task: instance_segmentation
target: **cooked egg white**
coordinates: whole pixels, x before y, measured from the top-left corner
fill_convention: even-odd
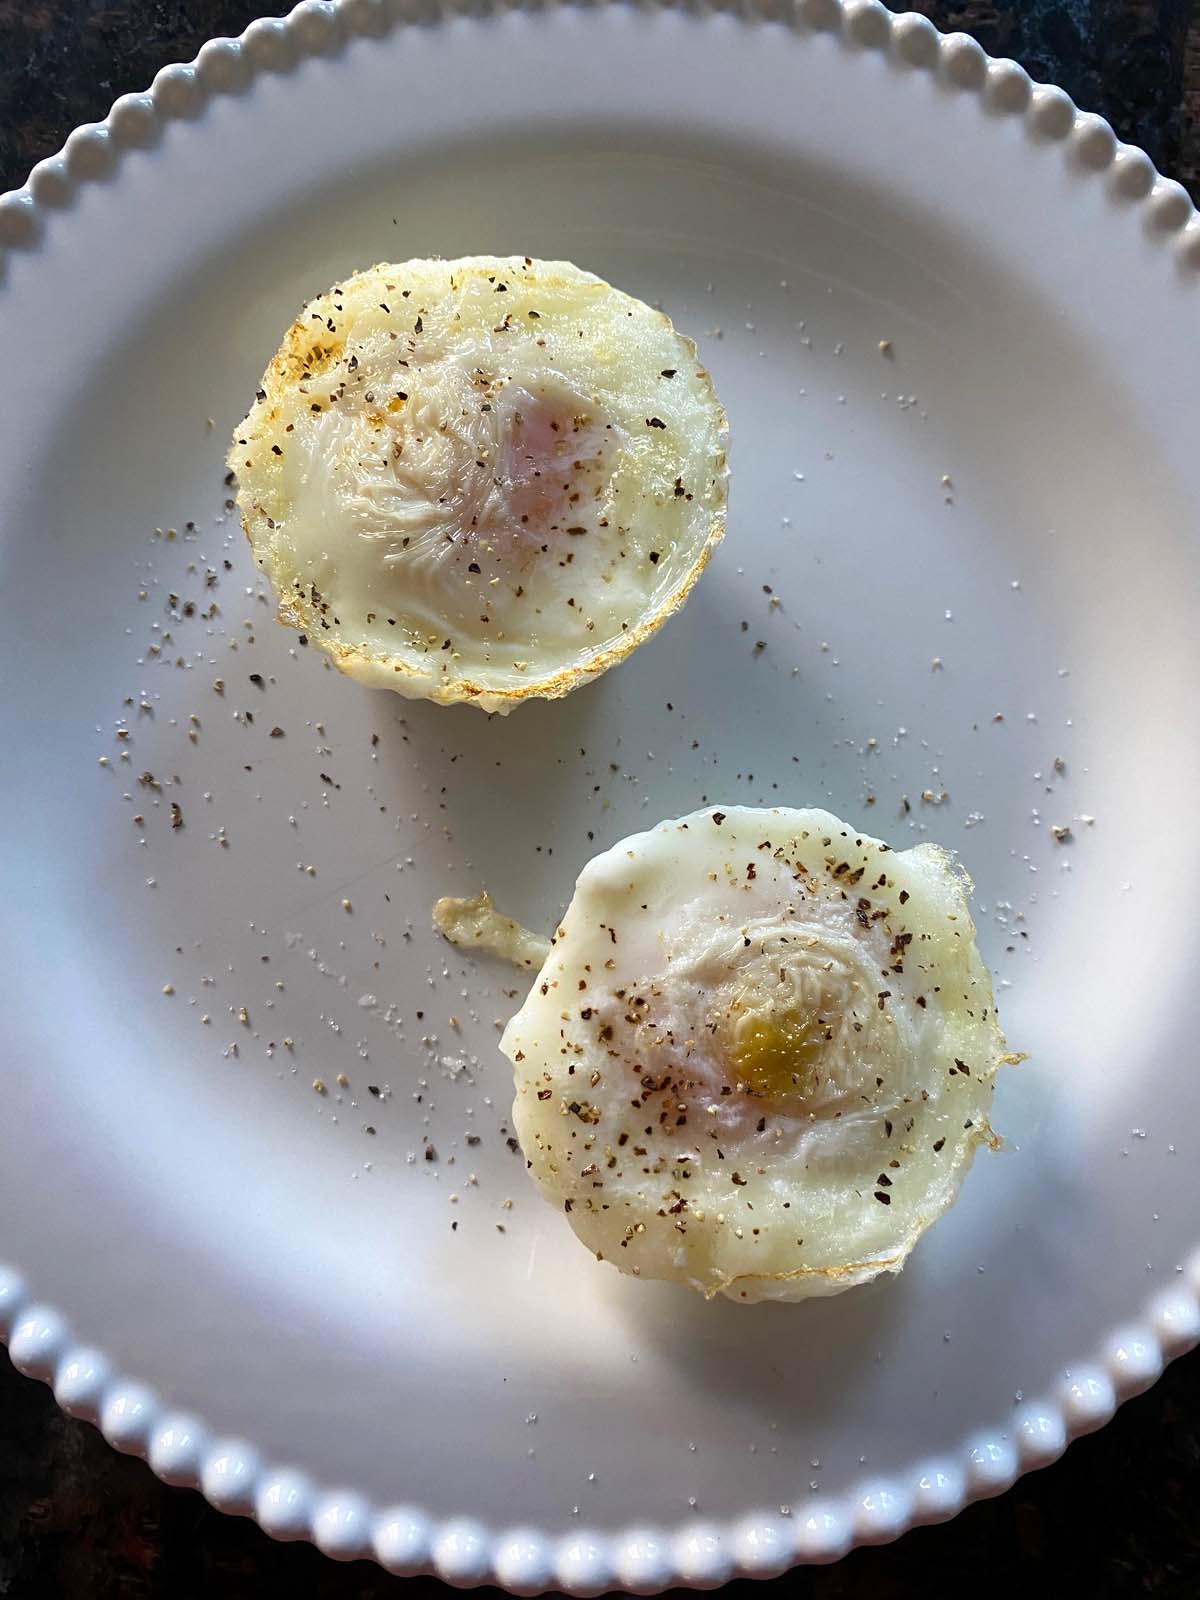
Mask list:
[[[474,950],[492,954],[523,968],[541,968],[550,953],[550,941],[497,911],[488,893],[484,891],[471,898],[443,897],[436,901],[432,911],[433,924],[449,942],[464,950]]]
[[[377,265],[311,301],[289,331],[229,452],[244,528],[279,598],[279,614],[353,677],[412,696],[506,712],[527,696],[559,696],[623,658],[680,606],[723,532],[726,481],[724,416],[692,342],[675,332],[667,317],[570,263],[476,257]]]
[[[515,1068],[514,1123],[533,1178],[590,1250],[623,1271],[745,1301],[830,1295],[902,1266],[921,1233],[950,1206],[979,1143],[995,1143],[987,1118],[995,1072],[1008,1056],[966,901],[970,883],[944,850],[927,843],[899,853],[820,810],[730,808],[702,810],[623,841],[586,865],[543,968],[500,1043]]]

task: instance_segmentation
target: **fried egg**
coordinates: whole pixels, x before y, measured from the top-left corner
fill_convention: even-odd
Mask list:
[[[473,256],[378,265],[346,279],[307,305],[274,357],[228,455],[245,532],[278,597],[278,614],[354,678],[413,697],[504,712],[530,696],[558,697],[622,660],[682,604],[725,528],[725,418],[695,347],[661,313],[569,263]]]
[[[532,1176],[590,1250],[622,1271],[744,1301],[830,1295],[901,1267],[920,1236],[953,1202],[978,1145],[997,1143],[987,1120],[995,1072],[1008,1055],[968,907],[969,881],[945,850],[925,842],[900,853],[818,809],[729,808],[702,810],[626,839],[592,860],[582,872],[545,964],[500,1041],[515,1070],[514,1124]]]

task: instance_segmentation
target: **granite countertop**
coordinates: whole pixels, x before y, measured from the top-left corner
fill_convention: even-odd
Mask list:
[[[1149,1394],[1125,1406],[1106,1430],[1073,1446],[1064,1460],[944,1527],[913,1532],[891,1548],[859,1551],[833,1568],[802,1571],[752,1592],[823,1597],[935,1597],[966,1587],[1049,1595],[1200,1597],[1200,1356],[1199,1352],[1176,1363]],[[44,1387],[18,1377],[0,1352],[0,1595],[10,1600],[263,1600],[272,1595],[368,1600],[418,1592],[449,1593],[432,1580],[401,1583],[367,1564],[335,1565],[309,1546],[274,1544],[250,1523],[213,1512],[198,1494],[162,1486],[142,1463],[114,1454],[94,1430],[61,1414]],[[1200,202],[1200,0],[936,0],[915,5],[943,28],[967,30],[991,53],[1013,56],[1036,78],[1058,82],[1085,108],[1105,114],[1120,136],[1144,147],[1162,171],[1183,181]],[[0,190],[21,184],[32,163],[57,150],[74,125],[102,117],[116,95],[144,88],[165,62],[189,59],[208,36],[239,33],[259,8],[234,0],[0,0]]]

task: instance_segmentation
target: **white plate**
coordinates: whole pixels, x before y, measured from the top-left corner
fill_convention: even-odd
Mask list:
[[[380,5],[309,5],[164,73],[2,203],[5,426],[0,436],[6,814],[2,978],[8,1049],[0,1141],[0,1312],[17,1363],[167,1477],[336,1553],[520,1588],[650,1588],[774,1570],[943,1517],[1054,1455],[1197,1336],[1200,1090],[1195,1048],[1198,588],[1200,232],[1183,193],[1062,96],[916,18],[819,0],[797,21],[620,7],[392,21]],[[995,1105],[1007,1152],[984,1159],[900,1280],[801,1307],[711,1305],[597,1266],[531,1189],[506,1141],[509,1073],[494,1044],[516,995],[509,971],[463,961],[430,933],[430,901],[486,883],[506,910],[547,928],[593,849],[702,799],[825,804],[899,844],[926,833],[962,850],[1011,1040],[1033,1059],[1005,1075]],[[566,700],[497,720],[363,691],[276,626],[224,497],[222,451],[281,332],[306,296],[373,259],[482,250],[571,257],[669,310],[700,341],[731,419],[734,476],[729,536],[683,614],[618,670]]]

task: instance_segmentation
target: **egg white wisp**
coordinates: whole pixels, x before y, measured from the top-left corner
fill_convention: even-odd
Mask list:
[[[516,1071],[515,1126],[533,1177],[589,1249],[627,1273],[676,1281],[743,1301],[832,1294],[902,1266],[920,1235],[951,1204],[979,1143],[995,1141],[987,1118],[996,1068],[1009,1059],[967,905],[968,881],[942,849],[927,843],[899,853],[823,811],[730,807],[700,811],[624,840],[585,866],[543,969],[500,1042]]]
[[[473,256],[379,265],[349,278],[306,306],[270,366],[229,454],[246,532],[279,597],[279,613],[353,677],[409,695],[506,711],[530,695],[559,696],[623,658],[681,604],[723,531],[726,477],[723,414],[694,347],[662,314],[569,263]]]
[[[518,967],[540,969],[550,953],[550,941],[526,928],[497,910],[487,891],[469,898],[440,897],[432,909],[432,923],[448,942],[460,948],[495,955]]]

